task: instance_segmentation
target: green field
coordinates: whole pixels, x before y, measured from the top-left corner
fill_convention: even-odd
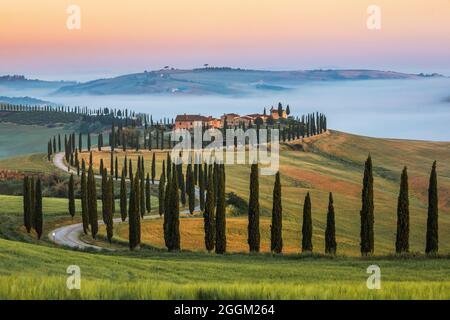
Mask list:
[[[273,177],[260,177],[260,186],[262,254],[249,254],[246,242],[246,215],[229,216],[228,240],[231,253],[221,256],[204,252],[201,218],[181,219],[182,253],[169,253],[164,250],[161,235],[161,220],[145,221],[142,228],[145,246],[137,252],[130,252],[125,248],[114,253],[102,252],[81,252],[57,247],[46,239],[37,242],[32,235],[24,234],[21,215],[22,207],[21,197],[0,196],[0,253],[0,298],[9,299],[90,299],[240,299],[450,299],[450,200],[450,143],[439,143],[366,138],[333,131],[317,139],[283,146],[280,157],[283,192],[283,215],[284,255],[273,255],[268,252],[269,231]],[[359,258],[359,222],[360,194],[364,160],[370,151],[373,157],[375,182],[375,258]],[[431,258],[423,256],[426,227],[428,176],[433,159],[438,161],[438,171],[440,204],[440,256]],[[410,184],[411,236],[410,241],[412,254],[400,257],[393,255],[396,229],[396,206],[401,168],[408,165]],[[335,201],[338,256],[333,258],[322,255],[328,191],[334,193]],[[34,154],[0,161],[0,168],[19,171],[53,173],[56,169],[45,160],[45,154]],[[314,254],[300,255],[302,202],[307,191],[312,194],[313,234]],[[67,211],[67,199],[45,198],[44,202],[45,234],[57,226],[72,223]],[[233,192],[244,199],[248,199],[249,168],[245,166],[227,166],[227,192]],[[66,268],[70,265],[79,265],[82,273],[82,288],[79,292],[66,289]],[[382,290],[367,290],[367,267],[374,264],[381,268]],[[115,224],[117,240],[127,240],[127,224]],[[107,161],[109,153],[95,154],[96,164],[102,156]],[[146,166],[149,171],[151,152],[145,152]],[[157,153],[159,161],[166,157],[164,153]],[[79,222],[79,210],[73,222]],[[123,160],[123,154],[118,151],[119,160]],[[128,157],[135,158],[131,151]]]

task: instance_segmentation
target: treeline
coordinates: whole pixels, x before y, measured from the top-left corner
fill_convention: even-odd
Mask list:
[[[221,164],[188,164],[184,172],[181,164],[177,165],[173,163],[167,153],[167,159],[162,162],[162,171],[159,179],[157,196],[159,201],[158,214],[164,218],[163,226],[165,245],[169,251],[177,251],[181,249],[179,228],[180,204],[187,207],[191,215],[196,210],[203,212],[204,224],[204,241],[205,249],[220,254],[227,252],[225,203],[225,166]],[[151,185],[155,184],[156,171],[155,154],[153,153],[150,172],[145,173],[144,158],[139,156],[134,174],[132,160],[125,158],[120,177],[120,214],[122,221],[129,220],[129,244],[131,251],[141,244],[141,221],[145,215],[151,212]],[[374,226],[375,222],[374,207],[374,184],[372,160],[370,154],[365,164],[361,197],[360,224],[360,251],[362,256],[374,255]],[[85,233],[91,232],[92,238],[96,237],[98,231],[97,212],[97,191],[91,153],[88,171],[83,159],[81,169],[81,198],[83,229]],[[100,163],[102,214],[106,227],[108,240],[111,241],[113,236],[113,216],[116,211],[113,178],[118,179],[117,158],[111,158],[111,166],[109,172],[104,166],[102,158]],[[260,252],[259,168],[257,164],[252,164],[251,169],[249,187],[248,220],[248,244],[250,252]],[[408,253],[410,232],[409,214],[408,174],[406,166],[402,172],[397,207],[397,226],[395,252],[399,254]],[[434,161],[430,175],[428,194],[428,212],[425,250],[426,254],[438,254],[438,196],[436,163]],[[274,180],[272,214],[270,232],[272,253],[283,253],[283,231],[282,187],[279,171]],[[37,186],[26,177],[24,181],[24,223],[29,231],[32,221],[37,221],[34,225],[42,230],[42,200],[36,202],[36,197],[42,197]],[[301,252],[313,252],[313,222],[311,197],[309,191],[305,196],[303,207]],[[335,214],[333,194],[329,193],[327,216],[324,237],[326,254],[335,255],[338,249],[336,237]],[[73,175],[71,175],[68,191],[69,201],[69,212],[72,217],[75,213],[75,188]],[[197,197],[200,206],[195,207]],[[31,213],[30,208],[39,214]]]

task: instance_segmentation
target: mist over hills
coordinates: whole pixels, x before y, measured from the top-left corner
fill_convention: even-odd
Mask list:
[[[0,77],[0,87],[6,87],[12,89],[47,89],[50,95],[143,95],[147,94],[172,95],[208,95],[241,96],[256,92],[276,92],[285,91],[297,88],[303,84],[309,82],[397,79],[416,79],[434,77],[441,77],[437,74],[428,75],[424,74],[409,74],[390,71],[364,70],[320,70],[284,71],[251,70],[227,68],[208,68],[185,70],[167,68],[165,69],[123,75],[111,78],[99,79],[81,83],[76,82],[31,80],[21,76],[6,76]]]

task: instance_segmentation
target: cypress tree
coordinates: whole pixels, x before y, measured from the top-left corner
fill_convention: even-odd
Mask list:
[[[104,166],[103,159],[100,160],[99,175],[103,177],[104,173]]]
[[[151,172],[151,176],[152,184],[154,184],[154,182],[156,174],[156,165],[155,158],[155,154],[154,151],[152,157]]]
[[[195,209],[195,187],[193,177],[192,168],[191,164],[188,164],[187,169],[187,179],[186,177],[187,187],[188,199],[189,211],[192,215]]]
[[[260,242],[259,219],[260,212],[259,201],[259,189],[258,164],[251,164],[250,187],[249,205],[248,214],[248,240],[249,248],[250,252],[259,252],[260,248]],[[213,180],[209,180],[210,183]]]
[[[165,194],[164,203],[164,219],[163,224],[164,234],[165,244],[168,249],[170,246],[170,242],[169,223],[172,210],[171,205],[172,205],[171,201],[171,197],[172,187],[171,188],[172,181],[171,177],[169,176],[170,179],[167,180],[166,186],[164,194]]]
[[[75,190],[74,183],[74,178],[72,173],[69,180],[68,191],[69,209],[69,213],[73,220],[73,218],[75,214],[75,201],[74,188]]]
[[[110,156],[110,175],[113,176],[114,176],[114,155],[113,151],[111,151]]]
[[[200,164],[198,167],[198,174],[199,190],[199,194],[200,210],[203,211],[204,211],[205,207],[205,184],[204,180],[205,180],[203,173],[202,165]]]
[[[118,170],[119,172],[118,165],[118,157],[116,157],[115,160],[115,179],[117,182],[118,178]]]
[[[180,196],[181,203],[184,207],[186,204],[186,188],[184,174],[183,174],[180,169],[177,173],[177,174],[179,178],[178,180],[181,197]],[[180,165],[177,167],[181,169],[181,165]]]
[[[407,169],[408,168],[404,167],[401,177],[400,191],[398,196],[397,217],[397,223],[396,246],[396,253],[405,253],[409,252],[409,203],[408,184],[408,180]]]
[[[159,210],[159,214],[161,217],[164,213],[165,209],[164,210],[165,196],[165,165],[163,160],[162,171],[159,182],[158,188],[158,192]]]
[[[108,197],[107,193],[108,183],[107,170],[108,169],[104,168],[102,174],[102,182],[101,186],[102,196],[102,217],[105,224],[106,224],[106,215],[107,203],[105,203],[109,200]]]
[[[149,214],[151,211],[151,197],[150,180],[150,176],[148,172],[147,175],[145,190],[146,192],[145,198],[146,202],[146,209]]]
[[[24,219],[24,225],[27,231],[27,233],[30,233],[32,226],[32,217],[31,213],[32,211],[30,205],[31,207],[31,205],[30,182],[28,176],[25,176],[23,182],[23,199]]]
[[[143,162],[141,162],[141,167],[139,179],[140,183],[139,188],[140,193],[139,196],[140,201],[139,206],[140,210],[140,214],[142,218],[144,217],[146,210],[145,188],[145,177],[143,172],[142,167]]]
[[[43,222],[42,201],[42,194],[41,181],[39,177],[36,182],[35,201],[35,209],[33,215],[33,225],[35,230],[37,234],[37,239],[40,239],[42,235],[43,229]]]
[[[214,191],[213,176],[211,172],[212,168],[210,164],[209,169],[210,174],[207,175],[209,179],[207,189],[204,216],[205,243],[206,250],[210,252],[214,249],[215,235],[215,219],[214,196],[215,198]]]
[[[373,183],[372,162],[370,154],[365,164],[365,168],[363,181],[362,198],[362,208],[360,212],[361,222],[361,230],[360,234],[361,240],[360,246],[361,250],[361,254],[364,256],[368,255],[373,254],[374,250],[374,235],[373,231],[374,221],[374,214],[373,191]]]
[[[36,190],[35,188],[36,186],[34,177],[31,177],[30,182],[30,205],[29,203],[30,209],[30,213],[32,221],[32,226],[34,229],[34,220],[35,210],[36,194]]]
[[[97,206],[96,185],[93,171],[92,166],[90,166],[88,172],[88,205],[89,223],[91,227],[91,233],[93,238],[96,239],[96,237],[98,230],[98,225]]]
[[[309,192],[308,192],[305,198],[305,200],[303,209],[303,213],[302,236],[302,252],[312,252],[313,250],[312,239],[312,228],[311,203],[310,196]]]
[[[129,175],[127,173],[128,166],[127,155],[125,155],[123,166],[123,168],[122,169],[125,176],[125,178]]]
[[[86,235],[87,234],[89,229],[89,224],[88,203],[88,193],[87,186],[86,171],[84,159],[82,161],[81,187],[80,195],[81,197],[82,221],[83,227],[83,231]]]
[[[176,251],[180,250],[180,245],[179,222],[179,194],[178,179],[176,170],[175,169],[172,175],[171,192],[171,209],[169,226],[170,244],[169,251]]]
[[[135,183],[132,183],[130,187],[130,192],[128,213],[129,227],[129,244],[130,250],[133,250],[138,246],[139,242],[137,232],[137,221],[139,218],[139,214],[137,210],[136,201],[136,188]]]
[[[122,173],[121,179],[120,194],[120,206],[121,218],[123,222],[126,220],[127,216],[127,187],[126,182],[125,171],[123,168]]]
[[[216,239],[215,250],[217,254],[224,254],[226,251],[226,227],[225,204],[225,177],[224,166],[222,163],[219,167],[218,184],[218,191],[216,209],[216,233],[215,231]],[[193,183],[193,179],[191,179],[192,188],[194,188]]]
[[[88,152],[92,151],[91,150],[91,137],[89,132],[87,135],[87,144]]]
[[[437,181],[436,164],[436,160],[433,164],[432,169],[430,176],[429,182],[428,197],[428,213],[427,224],[426,243],[426,247],[425,252],[428,254],[436,254],[438,251],[438,196]]]
[[[325,233],[325,253],[328,254],[334,255],[336,254],[337,246],[335,234],[335,216],[332,193],[330,192],[329,196],[329,200],[327,216],[327,223]]]
[[[281,253],[283,245],[282,236],[282,208],[281,189],[280,174],[278,171],[275,178],[273,193],[273,204],[272,213],[271,236],[271,251],[275,253]]]
[[[109,240],[110,244],[113,236],[113,211],[112,204],[114,199],[113,198],[113,182],[112,177],[109,177],[109,179],[106,184],[106,197],[105,195],[106,200],[104,206],[105,204],[105,223],[108,242]]]

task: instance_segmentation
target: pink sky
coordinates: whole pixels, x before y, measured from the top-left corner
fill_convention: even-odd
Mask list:
[[[306,69],[322,67],[342,67],[392,69],[403,71],[433,71],[450,72],[450,0],[342,0],[338,1],[332,0],[226,0],[150,0],[107,1],[99,0],[1,0],[0,5],[0,74],[13,73],[61,78],[106,75],[160,68],[166,65],[183,68],[197,67],[207,62],[211,65],[274,69]],[[375,4],[381,8],[382,18],[382,29],[378,31],[367,30],[367,6]],[[67,6],[77,4],[81,10],[81,30],[71,30],[66,29]]]

